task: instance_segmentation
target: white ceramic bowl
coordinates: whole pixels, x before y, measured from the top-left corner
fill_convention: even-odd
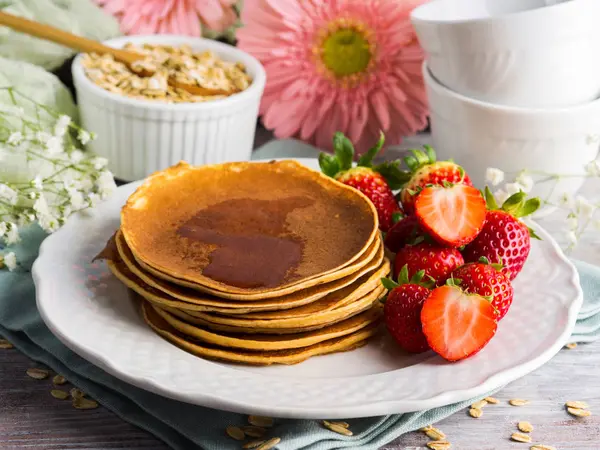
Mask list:
[[[598,0],[435,0],[414,9],[411,18],[420,42],[426,53],[430,70],[440,82],[454,91],[483,101],[511,106],[538,107],[570,106],[591,101],[600,95],[600,4]]]
[[[128,181],[141,179],[156,171],[164,169],[182,160],[194,165],[209,164],[250,159],[258,116],[258,110],[266,79],[264,68],[254,57],[234,47],[206,39],[177,36],[155,35],[151,36],[128,36],[110,40],[105,44],[120,48],[128,42],[138,44],[147,43],[177,46],[187,44],[197,51],[211,50],[225,60],[244,63],[254,81],[247,90],[224,99],[202,103],[171,104],[129,98],[104,90],[87,78],[80,61],[81,54],[74,60],[72,70],[83,127],[98,134],[98,139],[89,144],[91,150],[110,160],[109,167],[117,178]]]
[[[553,174],[576,175],[584,174],[585,165],[597,157],[600,137],[600,99],[574,108],[534,109],[501,106],[483,102],[455,93],[439,83],[424,64],[423,69],[429,101],[433,143],[441,159],[453,158],[463,166],[478,187],[484,187],[486,169],[492,167],[500,169],[514,176],[523,169]],[[556,200],[560,194],[567,192],[573,194],[582,186],[584,178],[568,176],[557,182],[546,182],[537,184],[532,194]],[[539,180],[547,178],[543,173],[533,178]]]

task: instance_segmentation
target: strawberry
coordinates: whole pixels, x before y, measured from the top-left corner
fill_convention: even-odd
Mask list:
[[[352,165],[355,151],[352,142],[339,131],[334,137],[334,156],[322,152],[319,157],[319,162],[322,172],[345,184],[353,187],[361,192],[371,200],[377,210],[380,229],[385,232],[393,225],[393,216],[401,211],[400,207],[390,187],[390,182],[395,186],[399,186],[402,182],[398,177],[402,177],[400,170],[391,163],[385,163],[378,166],[373,166],[372,161],[384,144],[384,137],[382,133],[379,142],[359,159],[357,166]]]
[[[473,187],[461,184],[450,185],[425,187],[418,195],[414,205],[417,218],[421,227],[435,240],[441,244],[453,247],[459,247],[469,243],[475,239],[482,229],[486,218],[486,203],[481,193]]]
[[[409,277],[411,277],[423,270],[426,276],[437,285],[443,284],[450,274],[457,268],[464,264],[464,260],[460,252],[454,248],[442,247],[438,245],[425,242],[414,245],[409,245],[398,251],[395,260],[395,276],[397,277],[401,269],[407,268]]]
[[[384,319],[387,329],[403,350],[413,353],[420,353],[430,349],[426,338],[422,331],[421,322],[421,311],[423,303],[431,292],[426,283],[422,282],[424,271],[419,272],[409,280],[407,268],[403,266],[397,283],[389,279],[382,279],[382,283],[389,291],[384,308]]]
[[[411,216],[407,216],[402,218],[391,227],[386,234],[384,242],[387,249],[394,253],[396,253],[407,245],[412,243],[414,244],[418,240],[423,238],[424,234],[420,228],[417,217],[413,215]]]
[[[400,193],[400,198],[404,211],[408,214],[413,214],[415,197],[422,188],[432,185],[443,185],[444,183],[461,184],[472,186],[472,182],[461,166],[451,161],[438,161],[435,152],[432,147],[425,145],[424,150],[412,150],[412,155],[403,159],[409,170],[408,174],[409,180],[403,187]]]
[[[486,186],[485,195],[489,210],[486,215],[486,222],[478,237],[464,249],[463,254],[467,262],[476,262],[482,257],[486,258],[492,263],[503,264],[502,272],[512,281],[522,269],[528,257],[531,246],[531,237],[538,239],[540,238],[519,219],[536,211],[540,206],[541,202],[539,198],[526,199],[526,193],[520,192],[516,193],[510,197],[499,207],[490,190]]]
[[[467,264],[459,268],[452,273],[452,278],[465,292],[478,294],[491,300],[491,304],[495,308],[498,322],[504,317],[512,304],[514,291],[510,280],[501,272],[502,266],[498,264],[490,264],[486,258],[482,257],[480,262]]]
[[[446,285],[434,289],[424,303],[421,313],[422,330],[431,349],[448,361],[457,361],[473,355],[485,347],[495,334],[497,329],[497,322],[495,310],[490,301],[477,294],[468,294],[458,287]]]

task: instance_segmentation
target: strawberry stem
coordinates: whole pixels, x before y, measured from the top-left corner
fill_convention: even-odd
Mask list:
[[[372,167],[372,162],[375,157],[383,147],[385,142],[385,137],[384,133],[380,130],[380,136],[378,141],[376,145],[370,148],[367,153],[363,154],[359,159],[357,165],[361,167]]]

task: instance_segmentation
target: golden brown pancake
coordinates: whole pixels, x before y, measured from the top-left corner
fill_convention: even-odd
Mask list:
[[[322,355],[337,352],[353,350],[366,344],[369,338],[377,334],[379,327],[374,324],[361,329],[349,335],[318,343],[311,346],[298,349],[267,351],[252,351],[237,349],[228,349],[192,340],[179,332],[171,326],[151,308],[143,308],[144,319],[153,330],[167,340],[192,354],[208,359],[242,364],[263,366],[275,364],[282,364],[289,365],[299,363],[313,356]]]
[[[166,307],[162,309],[186,322],[213,330],[231,333],[249,333],[282,334],[296,333],[314,330],[336,323],[361,313],[375,306],[379,308],[378,301],[387,291],[380,286],[362,298],[351,303],[329,311],[325,311],[306,316],[295,318],[271,319],[264,320],[250,319],[245,319],[241,316],[225,316],[201,312],[183,311]]]
[[[332,292],[324,290],[322,294],[315,288],[309,289],[303,298],[303,290],[280,299],[274,299],[261,302],[235,302],[213,298],[207,298],[203,301],[197,301],[193,303],[184,302],[146,283],[139,277],[117,256],[107,262],[110,270],[124,284],[146,300],[156,305],[169,307],[186,311],[205,311],[216,312],[227,315],[237,315],[244,314],[244,317],[253,318],[261,318],[260,314],[265,314],[264,318],[302,317],[316,312],[329,310],[358,299],[370,292],[380,284],[380,279],[388,274],[390,270],[389,260],[385,260],[380,266],[359,278],[351,284],[347,286]],[[287,298],[292,304],[291,308],[285,303]],[[259,316],[248,315],[251,311]],[[282,309],[279,313],[276,309]],[[185,289],[181,287],[178,291]],[[256,311],[267,311],[262,313]]]
[[[362,284],[369,284],[374,280],[362,279],[375,270],[381,273],[381,277],[385,277],[389,272],[389,263],[382,265],[380,258],[373,260],[356,272],[341,279],[329,283],[298,291],[281,297],[259,301],[245,302],[232,301],[201,293],[193,289],[180,286],[152,276],[143,270],[135,260],[123,239],[122,234],[118,232],[115,239],[118,252],[106,256],[117,263],[122,259],[129,269],[126,273],[121,270],[121,275],[125,274],[125,279],[130,272],[138,278],[145,284],[166,293],[167,297],[160,295],[156,296],[171,301],[180,301],[204,307],[196,308],[186,305],[177,306],[172,304],[166,306],[178,307],[182,309],[210,311],[212,306],[216,312],[227,308],[223,313],[242,314],[253,311],[272,311],[293,308],[316,301],[329,294],[350,285],[355,286]],[[387,267],[388,271],[383,270]]]
[[[182,163],[149,177],[128,200],[121,214],[123,235],[132,252],[145,268],[155,269],[157,277],[163,274],[220,292],[246,295],[267,293],[301,285],[313,279],[336,273],[360,258],[368,249],[378,233],[377,213],[371,202],[356,190],[291,160],[268,163],[234,163],[195,167]]]
[[[306,290],[310,288],[318,288],[323,285],[354,275],[358,272],[364,273],[366,267],[371,267],[375,264],[382,262],[384,257],[384,248],[382,239],[378,236],[366,252],[357,260],[335,273],[312,279],[296,285],[287,287],[280,290],[264,293],[246,294],[228,293],[215,290],[186,281],[174,278],[168,275],[158,271],[134,257],[142,270],[150,274],[155,278],[161,279],[173,284],[185,287],[217,297],[233,300],[244,301],[251,301],[280,298],[297,292]]]
[[[168,323],[182,334],[196,340],[223,347],[230,347],[251,350],[285,350],[306,347],[353,333],[379,320],[381,316],[380,310],[372,309],[336,324],[318,330],[295,334],[275,335],[262,335],[258,334],[248,335],[230,334],[214,332],[196,325],[192,325],[181,320],[167,312],[158,308],[150,306],[146,303],[143,307],[152,308]]]

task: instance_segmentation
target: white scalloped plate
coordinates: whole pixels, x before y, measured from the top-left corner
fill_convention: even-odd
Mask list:
[[[436,407],[472,398],[504,385],[538,368],[559,351],[571,334],[583,298],[576,269],[563,255],[551,237],[543,229],[535,229],[544,240],[534,242],[529,260],[515,283],[515,299],[511,309],[500,325],[496,336],[484,350],[472,358],[456,363],[448,363],[432,353],[408,356],[385,337],[355,351],[312,358],[298,365],[255,368],[210,362],[186,353],[153,333],[144,323],[128,297],[127,289],[112,276],[104,264],[90,262],[119,225],[120,208],[138,184],[120,187],[114,196],[87,214],[74,217],[63,229],[46,239],[33,269],[39,310],[47,325],[60,340],[78,354],[115,376],[137,386],[164,396],[195,404],[236,412],[295,418],[349,418],[408,412]],[[302,163],[315,168],[316,160],[302,159]]]

